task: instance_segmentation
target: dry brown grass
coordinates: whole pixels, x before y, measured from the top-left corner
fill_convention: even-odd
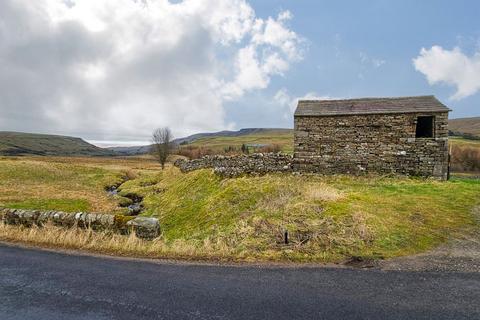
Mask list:
[[[74,250],[79,250],[112,255],[151,258],[165,258],[207,260],[232,260],[231,250],[220,240],[215,241],[207,240],[198,243],[181,240],[177,240],[167,244],[160,238],[150,241],[143,240],[138,238],[133,234],[126,236],[112,233],[107,231],[97,232],[90,229],[70,228],[64,228],[51,225],[47,225],[40,228],[36,226],[29,228],[21,226],[11,226],[0,222],[0,241],[5,241],[14,243],[31,244],[42,247],[47,248]]]
[[[480,148],[470,145],[466,144],[464,145],[453,145],[451,149],[451,165],[452,171],[457,172],[480,172]]]
[[[207,155],[218,154],[222,153],[223,155],[223,152],[219,151],[215,152],[215,151],[209,148],[206,148],[202,146],[182,146],[176,150],[175,153],[182,156],[186,157],[190,159],[198,159],[202,157]]]
[[[328,185],[324,183],[307,185],[304,191],[305,197],[310,200],[317,201],[335,201],[340,199],[344,196],[341,191]]]

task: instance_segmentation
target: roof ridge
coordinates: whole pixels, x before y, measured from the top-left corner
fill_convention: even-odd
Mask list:
[[[337,101],[348,101],[369,100],[398,100],[416,98],[433,98],[437,100],[435,96],[433,95],[422,95],[418,96],[407,96],[385,97],[361,97],[357,98],[337,99],[299,99],[298,102],[309,102],[328,101],[334,102]]]
[[[425,95],[421,96],[385,97],[379,98],[379,97],[327,100],[299,100],[297,108],[295,112],[295,116],[317,116],[340,115],[366,114],[409,113],[432,112],[445,112],[452,111],[441,102],[433,95]]]

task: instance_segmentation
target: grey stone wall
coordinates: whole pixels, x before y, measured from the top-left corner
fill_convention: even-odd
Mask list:
[[[294,170],[304,172],[315,172],[328,174],[337,173],[357,174],[364,172],[375,172],[385,174],[400,174],[422,176],[432,176],[442,179],[446,179],[448,167],[448,113],[418,113],[371,115],[313,116],[295,116],[294,149]],[[415,138],[417,117],[435,115],[435,133],[434,138]]]
[[[91,228],[95,230],[109,230],[123,234],[127,234],[133,231],[139,238],[148,239],[157,238],[160,234],[160,225],[158,219],[154,218],[140,217],[132,217],[120,215],[99,214],[91,213],[68,213],[56,211],[38,211],[0,208],[0,221],[10,225],[22,225],[27,227],[38,226],[42,226],[48,223],[63,227],[70,227]]]
[[[263,174],[271,172],[292,172],[292,164],[293,156],[279,153],[259,153],[257,154],[247,155],[229,156],[213,155],[205,156],[199,159],[189,160],[180,159],[175,162],[175,166],[179,167],[182,172],[187,172],[200,169],[213,168],[215,173],[225,177],[236,177],[245,174]]]

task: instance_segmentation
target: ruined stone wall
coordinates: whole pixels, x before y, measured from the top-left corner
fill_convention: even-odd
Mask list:
[[[448,167],[448,113],[410,113],[404,114],[325,116],[295,116],[294,149],[294,170],[302,172],[315,172],[328,174],[337,173],[346,173],[357,174],[363,172],[374,172],[436,177],[446,179]],[[417,117],[435,115],[434,138],[415,138]]]
[[[94,230],[108,230],[123,234],[127,234],[133,231],[139,238],[148,239],[157,238],[160,234],[160,225],[158,219],[145,217],[134,217],[119,215],[100,214],[90,213],[68,213],[57,211],[41,211],[0,208],[0,221],[10,225],[22,225],[27,227],[31,227],[35,225],[40,227],[48,223],[58,226],[71,228],[69,227],[91,228]]]
[[[233,156],[211,155],[205,156],[199,159],[189,160],[180,159],[175,162],[175,166],[179,167],[182,172],[187,172],[200,169],[213,168],[215,173],[225,177],[236,177],[245,174],[263,174],[271,172],[292,172],[292,156],[279,153],[257,153],[259,154]]]

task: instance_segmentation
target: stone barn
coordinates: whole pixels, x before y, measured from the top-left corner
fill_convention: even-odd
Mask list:
[[[340,100],[300,100],[294,115],[294,170],[304,172],[314,172],[330,174],[337,173],[349,173],[374,172],[382,174],[401,174],[421,176],[431,176],[446,180],[448,169],[448,115],[449,109],[433,96],[420,96],[416,97],[384,98],[371,98]]]

